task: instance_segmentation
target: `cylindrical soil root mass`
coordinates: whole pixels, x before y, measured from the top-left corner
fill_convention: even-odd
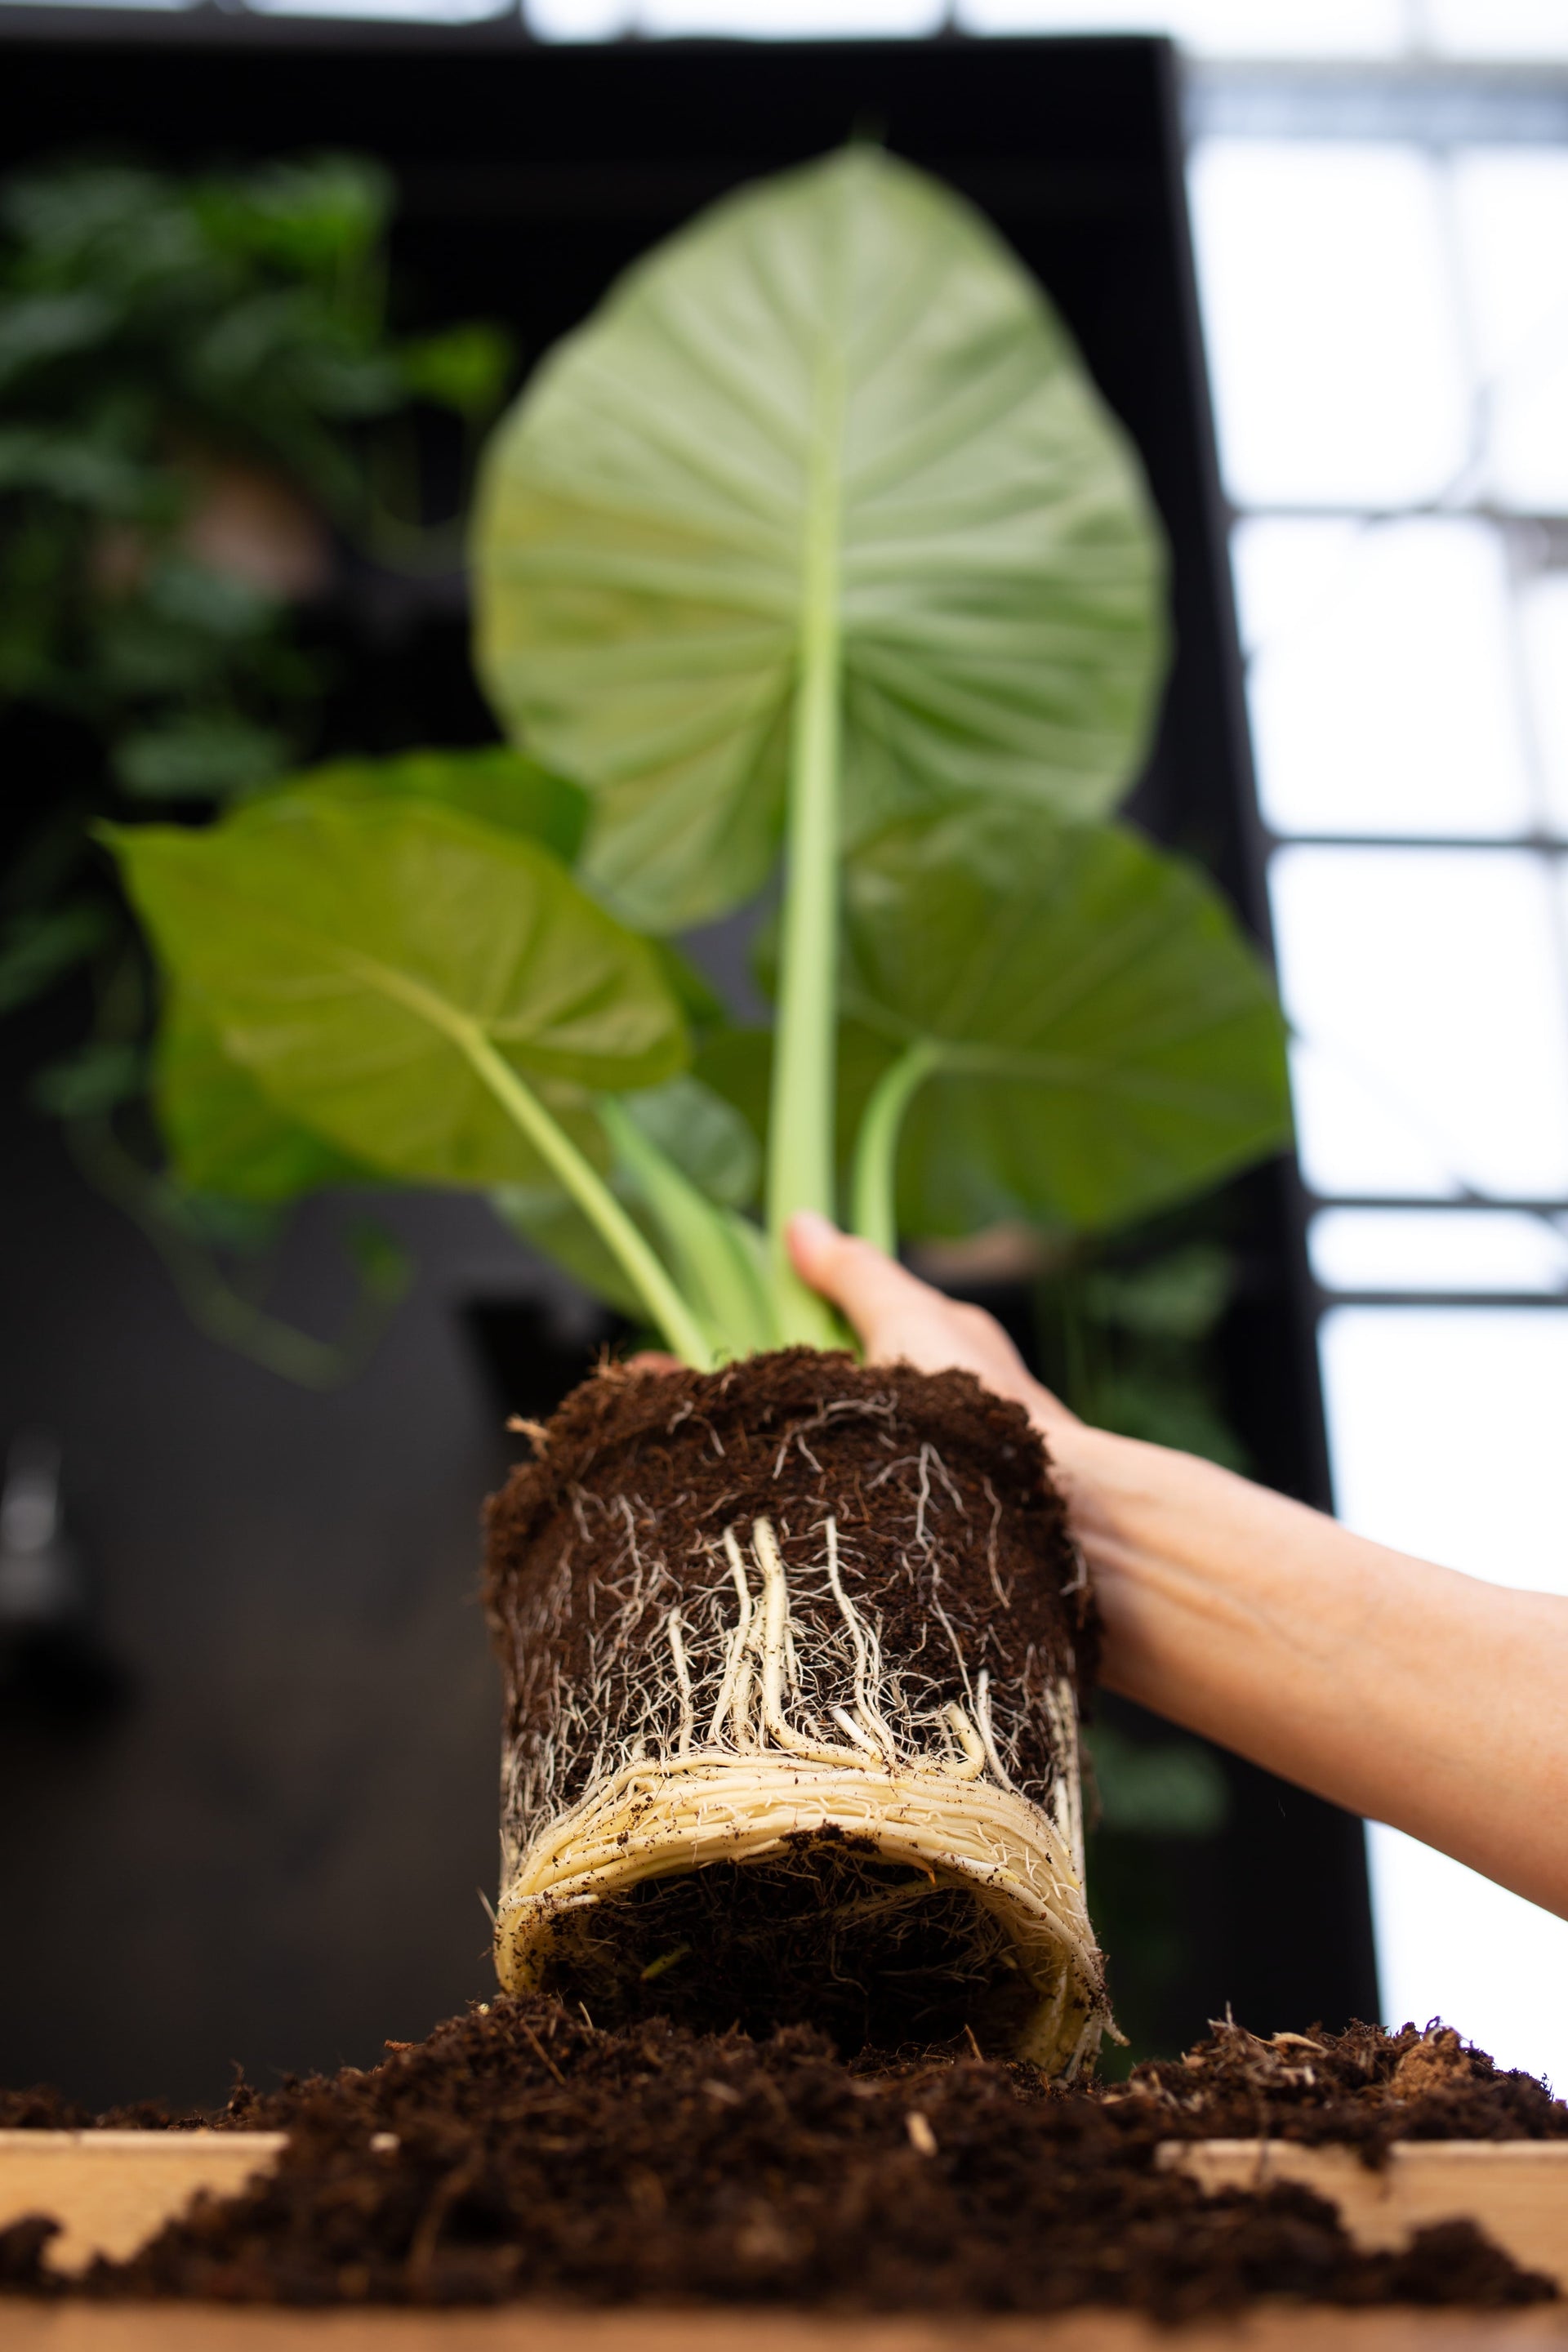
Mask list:
[[[507,1989],[552,1990],[607,2026],[655,2009],[710,2027],[813,2021],[849,2051],[973,2035],[984,2048],[1069,2074],[1092,2057],[1107,2019],[1101,1967],[1084,1900],[1078,1714],[1093,1650],[1089,1594],[1039,1442],[1024,1415],[960,1372],[933,1376],[803,1349],[752,1359],[716,1373],[604,1372],[572,1395],[491,1507],[487,1601],[507,1685],[497,1968]]]

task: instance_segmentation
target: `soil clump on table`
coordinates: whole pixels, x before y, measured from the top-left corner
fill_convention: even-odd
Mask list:
[[[1163,2140],[1255,2134],[1354,2143],[1373,2161],[1395,2138],[1568,2137],[1568,2110],[1529,2076],[1503,2073],[1444,2030],[1256,2037],[1227,2022],[1181,2061],[1150,2063],[1120,2086],[1062,2089],[1022,2063],[977,2059],[963,2038],[944,2049],[841,2057],[819,2032],[791,2025],[763,2041],[648,2018],[613,2032],[536,1995],[479,2004],[415,2045],[391,2044],[379,2066],[292,2082],[264,2095],[241,2084],[221,2115],[174,2116],[142,2106],[91,2119],[46,2092],[0,2095],[0,2126],[67,2128],[87,2123],[287,2129],[290,2140],[273,2174],[237,2198],[203,2202],[126,2264],[97,2263],[73,2289],[98,2297],[184,2296],[279,2303],[766,2303],[846,2309],[974,2308],[1047,2312],[1086,2303],[1122,2305],[1171,2321],[1279,2294],[1337,2304],[1512,2305],[1552,2294],[1467,2222],[1425,2230],[1400,2253],[1357,2252],[1330,2205],[1295,2185],[1210,2197],[1156,2160]],[[0,2233],[0,2284],[36,2294],[65,2291],[39,2266],[48,2231],[32,2220]]]

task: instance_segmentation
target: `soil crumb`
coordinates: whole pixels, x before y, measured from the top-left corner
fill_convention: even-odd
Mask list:
[[[841,2057],[821,2032],[797,2024],[759,2040],[649,2017],[612,2032],[541,1995],[481,2002],[416,2044],[390,2044],[379,2066],[294,2081],[265,2095],[240,2083],[221,2115],[176,2116],[146,2106],[91,2118],[44,2091],[0,2095],[0,2126],[48,2128],[97,2123],[288,2129],[290,2141],[273,2175],[237,2199],[202,2202],[125,2265],[97,2263],[73,2291],[99,2297],[194,2296],[237,2302],[482,2304],[528,2298],[584,2303],[769,2303],[844,2309],[963,2308],[1048,2312],[1083,2304],[1123,2305],[1171,2322],[1279,2294],[1343,2305],[1397,2302],[1496,2306],[1549,2299],[1554,2291],[1463,2222],[1425,2230],[1399,2254],[1358,2252],[1329,2205],[1294,2186],[1209,2197],[1155,2161],[1161,2140],[1254,2132],[1354,2142],[1373,2162],[1395,2137],[1568,2137],[1568,2110],[1529,2076],[1501,2073],[1445,2028],[1256,2037],[1226,2021],[1182,2061],[1151,2063],[1112,2089],[1054,2087],[1027,2065],[977,2058],[963,2036],[942,2048]],[[41,2266],[50,2225],[33,2217],[0,2232],[0,2286],[36,2294],[66,2292]]]

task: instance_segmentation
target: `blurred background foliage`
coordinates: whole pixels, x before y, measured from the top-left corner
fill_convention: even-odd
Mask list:
[[[184,177],[116,163],[70,161],[14,177],[0,193],[0,712],[32,773],[16,780],[14,799],[33,809],[0,879],[0,1018],[75,982],[82,1031],[34,1074],[35,1102],[66,1122],[78,1161],[143,1226],[203,1327],[291,1378],[329,1386],[357,1364],[406,1278],[391,1238],[361,1218],[347,1235],[359,1293],[345,1332],[328,1345],[265,1313],[266,1258],[279,1215],[194,1192],[163,1167],[143,1113],[154,1003],[146,961],[91,825],[125,811],[198,822],[316,754],[335,665],[315,620],[358,574],[455,571],[473,457],[514,373],[510,336],[480,320],[423,336],[402,332],[386,257],[392,183],[372,161],[331,156]]]

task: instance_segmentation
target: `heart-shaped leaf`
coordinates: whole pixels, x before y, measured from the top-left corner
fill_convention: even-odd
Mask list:
[[[986,811],[899,826],[856,856],[848,875],[842,1001],[846,1019],[881,1045],[882,1139],[874,1099],[862,1148],[861,1230],[886,1224],[873,1205],[896,1158],[897,1229],[906,1236],[961,1234],[1011,1215],[1084,1231],[1126,1222],[1197,1191],[1289,1139],[1283,1024],[1266,969],[1212,886],[1191,866],[1121,827],[1054,827],[999,803]]]
[[[1039,288],[969,205],[879,150],[858,147],[721,202],[627,274],[591,321],[549,357],[490,446],[475,538],[480,670],[508,729],[595,793],[586,871],[615,902],[650,929],[679,928],[733,907],[763,885],[777,848],[803,646],[837,648],[847,835],[859,838],[903,812],[993,793],[1081,817],[1108,810],[1134,775],[1163,661],[1161,541],[1137,464]]]
[[[590,900],[547,849],[419,802],[337,803],[288,795],[205,833],[157,826],[109,831],[135,902],[175,981],[195,987],[229,1056],[243,1065],[271,1100],[351,1156],[402,1179],[472,1183],[545,1181],[545,1164],[480,1073],[481,1064],[521,1077],[585,1154],[603,1160],[603,1142],[583,1090],[647,1087],[673,1075],[687,1056],[685,1024],[651,949]]]
[[[378,1181],[374,1173],[294,1119],[266,1094],[249,1070],[226,1052],[220,1033],[193,987],[170,989],[161,1016],[155,1055],[154,1100],[161,1129],[177,1176],[194,1192],[258,1203],[277,1203],[327,1186]],[[581,845],[587,803],[581,791],[504,745],[472,750],[420,750],[384,758],[346,759],[294,774],[248,805],[253,809],[289,794],[322,802],[424,801],[538,840],[570,863]],[[244,811],[230,818],[230,826],[243,826],[249,819]],[[662,946],[659,952],[674,965],[674,950]]]
[[[588,815],[588,803],[581,789],[504,744],[461,750],[420,749],[384,758],[343,759],[287,777],[265,797],[301,793],[319,799],[352,802],[413,800],[447,807],[500,830],[541,841],[570,866],[578,856]]]

